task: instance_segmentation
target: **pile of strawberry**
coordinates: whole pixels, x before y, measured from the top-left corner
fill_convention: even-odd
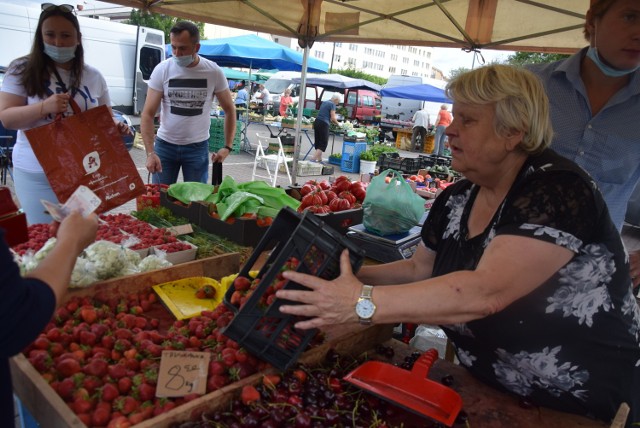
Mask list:
[[[141,293],[104,301],[88,298],[73,298],[57,309],[51,322],[33,343],[23,352],[34,367],[88,427],[126,427],[158,415],[198,396],[194,394],[176,399],[154,397],[161,353],[166,350],[210,351],[212,355],[207,377],[207,393],[264,369],[267,365],[250,355],[235,342],[223,335],[220,330],[231,321],[233,314],[222,304],[216,310],[203,312],[201,316],[184,321],[175,321],[168,330],[160,329],[161,320],[150,315],[167,314],[154,293]]]
[[[164,184],[145,184],[145,193],[141,195],[136,198],[136,209],[139,211],[145,208],[152,207],[156,207],[160,205],[160,193],[161,189],[168,189],[169,186]]]
[[[366,195],[366,184],[358,181],[353,182],[346,176],[340,176],[331,184],[325,180],[318,182],[311,180],[305,183],[300,190],[302,197],[300,206],[297,211],[301,212],[307,210],[319,214],[323,214],[342,211],[360,207]]]
[[[120,243],[129,236],[134,236],[140,241],[128,248],[133,250],[140,250],[155,246],[168,253],[182,251],[193,247],[180,241],[165,228],[157,228],[152,226],[148,223],[135,218],[127,214],[120,213],[118,214],[101,215],[100,217],[105,223],[101,224],[100,228],[104,227],[113,236],[106,239],[116,243]],[[113,237],[120,239],[119,241],[113,240]],[[119,238],[118,233],[123,237]]]
[[[50,228],[48,224],[33,224],[28,227],[28,240],[11,248],[11,249],[21,256],[30,251],[34,253],[41,249],[43,246],[52,236],[50,232]]]

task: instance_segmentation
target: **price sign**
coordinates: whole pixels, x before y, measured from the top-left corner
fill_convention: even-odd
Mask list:
[[[208,367],[211,355],[209,352],[169,351],[163,351],[162,353],[158,377],[156,393],[156,397],[181,397],[192,393],[203,394],[206,392],[206,388]]]

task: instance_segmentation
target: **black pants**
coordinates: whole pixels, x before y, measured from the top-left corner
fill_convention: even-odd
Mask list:
[[[413,129],[411,144],[412,149],[422,152],[424,147],[426,136],[427,129],[422,126],[415,126]],[[416,142],[418,134],[420,136],[419,140],[420,141]]]
[[[314,144],[315,148],[320,150],[324,152],[328,146],[329,134],[330,125],[323,121],[316,120],[313,125],[314,131]]]

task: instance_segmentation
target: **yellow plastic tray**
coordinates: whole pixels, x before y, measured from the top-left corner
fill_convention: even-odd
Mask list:
[[[179,320],[187,319],[195,316],[199,316],[205,310],[212,311],[221,303],[227,290],[237,275],[233,274],[222,278],[218,281],[212,278],[206,277],[191,277],[159,284],[153,286],[153,288],[165,305],[174,315]],[[196,291],[206,285],[211,285],[216,291],[216,296],[212,299],[198,299],[195,295]],[[258,271],[253,271],[249,273],[254,278],[258,273]]]

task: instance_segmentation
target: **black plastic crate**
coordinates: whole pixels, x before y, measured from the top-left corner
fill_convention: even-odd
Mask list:
[[[326,279],[334,279],[340,275],[340,255],[345,248],[349,250],[352,268],[356,273],[362,264],[365,253],[353,243],[332,229],[325,226],[324,222],[311,213],[299,214],[286,206],[280,212],[269,229],[239,273],[240,276],[250,279],[249,273],[263,252],[275,243],[274,248],[258,274],[259,283],[241,307],[231,303],[236,287],[232,284],[224,296],[224,303],[236,314],[224,331],[225,335],[238,343],[257,357],[284,371],[295,362],[317,333],[317,330],[297,330],[292,326],[302,318],[280,313],[279,309],[281,305],[294,303],[283,299],[266,300],[267,294],[271,293],[276,284],[282,286],[281,271],[294,257],[298,262],[295,267],[296,271],[313,275]],[[283,289],[306,289],[301,284],[285,280]]]

